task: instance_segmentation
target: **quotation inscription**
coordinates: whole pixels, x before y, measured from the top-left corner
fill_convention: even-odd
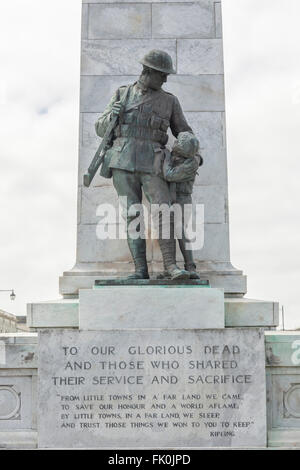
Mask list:
[[[234,436],[237,429],[247,428],[255,423],[251,421],[221,421],[221,412],[213,412],[207,410],[226,409],[239,409],[239,404],[243,399],[241,395],[217,394],[195,395],[158,394],[153,396],[141,395],[92,395],[88,396],[72,395],[61,395],[61,428],[78,428],[82,429],[103,427],[111,429],[124,428],[178,428],[197,428],[201,426],[209,431],[209,437]],[[218,426],[223,431],[213,431]]]
[[[149,344],[141,338],[139,333],[117,332],[116,342],[104,340],[106,335],[112,340],[114,336],[112,332],[102,332],[97,335],[93,332],[76,332],[85,335],[84,341],[64,341],[62,337],[57,350],[59,364],[47,378],[48,388],[53,391],[52,417],[55,416],[55,426],[61,435],[91,433],[105,437],[107,432],[114,442],[119,438],[134,436],[137,432],[160,439],[164,430],[169,435],[197,439],[197,436],[209,441],[209,445],[220,445],[220,439],[231,440],[243,434],[255,433],[256,420],[254,411],[249,404],[249,392],[257,381],[255,364],[248,368],[244,366],[249,356],[244,344],[233,342],[205,343],[197,336],[187,333],[186,338],[181,334],[178,342],[166,343],[167,336],[159,345],[160,334],[155,333],[156,341]],[[198,338],[196,342],[185,340]],[[122,339],[117,338],[121,333]]]

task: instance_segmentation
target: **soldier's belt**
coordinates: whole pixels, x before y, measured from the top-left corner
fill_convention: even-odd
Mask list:
[[[149,140],[160,143],[164,145],[168,142],[168,135],[164,132],[155,129],[155,130],[143,127],[133,127],[125,125],[120,125],[115,131],[115,136],[118,137],[131,138],[135,138],[145,140]]]

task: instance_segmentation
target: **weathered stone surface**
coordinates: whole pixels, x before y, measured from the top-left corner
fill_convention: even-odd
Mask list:
[[[80,225],[78,231],[78,258],[79,262],[115,261],[114,260],[130,261],[130,255],[126,240],[110,239],[101,240],[97,238],[97,224],[89,225]],[[117,228],[116,224],[111,224],[107,229],[115,232]]]
[[[35,431],[5,431],[0,433],[0,445],[1,449],[14,449],[12,450],[21,449],[35,449],[37,446],[37,432]]]
[[[94,112],[100,114],[102,113],[108,104],[110,99],[116,91],[118,87],[132,83],[136,81],[138,77],[136,76],[81,76],[81,104],[80,108],[83,113],[88,112],[86,113]]]
[[[95,153],[102,140],[101,138],[97,136],[95,128],[95,124],[100,115],[99,113],[86,113],[81,115],[81,133],[80,138],[82,147],[88,149],[92,154]]]
[[[37,367],[37,335],[33,333],[23,333],[19,334],[15,333],[16,334],[8,334],[0,335],[0,369],[15,369],[19,368],[26,369],[32,369]]]
[[[219,112],[186,112],[185,115],[187,120],[189,124],[192,128],[200,143],[200,152],[204,149],[209,149],[211,154],[215,150],[219,150],[225,148],[224,124],[223,113]]]
[[[92,330],[138,328],[167,328],[188,329],[197,328],[201,329],[224,328],[224,295],[223,290],[207,288],[185,286],[181,287],[159,286],[131,286],[115,287],[110,286],[96,288],[92,290],[81,290],[79,298],[79,330]]]
[[[300,410],[299,401],[300,397],[299,368],[293,371],[286,368],[280,370],[278,374],[272,374],[272,384],[270,390],[271,394],[272,418],[272,428],[280,428],[283,430],[288,428],[292,430],[295,429],[300,433],[299,419],[300,417]]]
[[[273,302],[261,301],[244,298],[237,299],[233,298],[225,298],[225,326],[230,327],[275,327],[279,324],[278,311],[278,304]],[[78,299],[66,300],[66,299],[53,302],[46,302],[38,304],[31,304],[28,308],[28,326],[35,328],[41,327],[45,328],[58,327],[78,327]],[[283,337],[283,333],[266,332],[266,341],[267,365],[293,366],[297,366],[298,355],[297,344],[293,344],[296,348],[292,349],[291,345],[298,340],[297,333],[287,332]],[[78,292],[78,288],[81,286],[86,289],[91,289],[94,284],[95,280],[103,277],[95,274],[89,278],[85,276],[66,276],[63,282],[72,281],[74,286],[74,294]],[[206,269],[202,266],[201,273],[202,279],[208,278],[212,287],[216,286],[216,280],[217,274],[212,275],[212,268]],[[225,289],[231,287],[226,284],[232,279],[233,283],[237,283],[236,277],[241,281],[246,282],[245,276],[228,275],[224,277],[225,268],[223,271],[223,281],[218,283],[223,284]],[[10,336],[6,334],[5,337],[0,337],[0,341],[4,342],[11,345],[20,340],[14,335]],[[29,338],[25,340],[31,343],[36,340],[35,337]],[[222,270],[220,269],[219,277],[222,277]],[[246,287],[242,285],[242,289],[246,292]],[[275,361],[280,356],[280,363]],[[23,338],[22,343],[26,344]],[[111,272],[111,277],[115,274]],[[216,272],[216,266],[214,266]]]
[[[169,80],[165,87],[165,89],[180,98],[180,102],[184,111],[194,111],[198,112],[205,111],[224,111],[225,107],[224,100],[224,80],[223,75],[203,75],[199,76],[179,75],[173,75]]]
[[[296,429],[288,429],[290,430],[282,429],[274,429],[268,432],[268,448],[283,448],[291,450],[295,449],[299,450],[300,446],[300,430]]]
[[[32,406],[36,399],[36,383],[32,376],[33,372],[29,373],[25,368],[26,373],[22,368],[15,372],[15,370],[0,370],[0,431],[27,430],[33,429],[35,418],[35,408]]]
[[[87,225],[80,225],[78,228],[78,262],[109,262],[116,261],[127,262],[131,261],[131,258],[126,239],[113,239],[114,234],[118,232],[120,226],[113,224],[109,225],[104,229],[97,224],[91,224]],[[111,238],[103,239],[98,238],[100,230],[102,234],[103,229],[109,232]],[[151,243],[147,247],[147,258],[151,260]]]
[[[58,300],[46,302],[27,304],[27,322],[29,327],[34,328],[44,327],[49,328],[62,327],[74,327],[78,326],[78,302],[75,300],[69,300],[66,299],[62,300]]]
[[[88,288],[93,288],[95,280],[105,277],[113,277],[126,275],[134,270],[133,263],[124,263],[120,262],[112,263],[106,263],[80,263],[78,271],[74,270],[70,276],[70,271],[60,278],[60,291],[62,295],[78,295],[79,289]],[[222,272],[222,268],[214,270],[206,268],[207,262],[203,261],[196,261],[197,271],[202,275],[202,279],[209,279],[211,287],[218,288],[223,288],[225,293],[243,295],[247,293],[247,278],[241,272],[236,270],[232,273]],[[162,262],[152,260],[151,265],[149,265],[150,272],[163,272],[163,267]],[[209,262],[209,264],[214,264],[214,266],[223,265],[223,263],[213,263]]]
[[[215,2],[215,20],[216,34],[216,38],[222,38],[223,33],[222,28],[222,11],[221,2],[217,2],[216,4]]]
[[[209,279],[211,287],[216,287],[223,286],[225,293],[239,295],[245,295],[247,292],[247,277],[239,272],[232,275],[224,274],[218,272],[211,271],[206,274],[206,273],[202,275],[202,278]],[[196,261],[197,269],[198,272],[201,273],[203,261]]]
[[[227,168],[226,149],[217,150],[219,149],[210,149],[206,148],[201,150],[201,154],[204,160],[203,165],[199,168],[198,173],[195,180],[195,186],[200,185],[214,185],[227,186]]]
[[[196,3],[180,4],[176,5],[166,4],[161,4],[153,5],[152,10],[152,29],[153,37],[178,38],[209,38],[214,37],[214,5],[209,1],[200,1]]]
[[[226,187],[212,186],[194,186],[193,197],[194,204],[203,204],[204,208],[204,219],[205,223],[210,224],[226,223],[227,217],[226,211],[227,205],[226,199],[227,199],[226,191]]]
[[[103,331],[99,332],[51,330],[42,331],[40,342],[39,402],[39,447],[91,448],[150,447],[243,447],[265,446],[266,432],[265,376],[264,363],[264,341],[262,331],[256,329],[240,330],[151,330]],[[204,363],[223,361],[223,368],[205,368]],[[62,419],[61,404],[69,404],[68,415]],[[74,373],[74,361],[82,365],[82,369]],[[227,422],[226,434],[220,422]],[[82,377],[81,383],[76,383],[75,377]],[[149,424],[140,427],[141,422]],[[157,404],[157,409],[150,406]]]
[[[296,367],[300,366],[300,331],[280,331],[276,332],[265,332],[266,350],[266,365],[270,367]],[[300,369],[299,372],[300,375]]]
[[[172,58],[174,66],[176,70],[176,40],[137,40],[133,39],[129,40],[124,39],[122,40],[93,40],[83,41],[82,46],[82,52],[81,71],[82,75],[127,75],[140,74],[143,66],[138,62],[152,49],[158,49],[166,51]]]
[[[229,261],[230,257],[228,240],[229,240],[228,232],[229,228],[227,223],[223,224],[218,223],[218,224],[209,223],[205,224],[204,231],[204,245],[202,249],[196,250],[194,252],[194,259],[197,261],[207,260],[222,261]],[[179,255],[179,260],[181,257]]]
[[[178,69],[178,73],[185,75],[189,74],[193,75],[210,74],[222,74],[224,73],[222,40],[216,39],[184,39],[177,41]]]
[[[151,38],[151,5],[143,5],[139,4],[125,5],[118,4],[106,5],[102,4],[100,5],[94,4],[96,5],[89,4],[89,39],[108,39],[137,38]]]
[[[83,39],[87,39],[88,35],[88,5],[82,5],[82,14],[81,33],[81,38]]]
[[[14,344],[18,345],[25,344],[36,344],[37,342],[37,334],[35,333],[26,332],[22,333],[10,333],[0,334],[0,339],[1,343],[10,344]]]
[[[249,299],[236,299],[232,298],[230,299],[226,299],[225,303],[226,321],[226,327],[248,327],[257,326],[276,327],[279,323],[279,304],[275,302],[262,301]]]
[[[277,331],[275,332],[266,332],[265,338],[265,342],[267,373],[267,405],[268,427],[268,447],[274,447],[282,446],[289,447],[300,447],[300,367],[300,331]]]
[[[109,187],[104,185],[104,187],[92,188],[82,188],[81,217],[81,224],[89,224],[106,223],[107,219],[107,216],[103,217],[102,214],[107,213],[106,210],[105,205],[113,206],[116,210],[116,216],[115,223],[122,222],[122,217],[118,215],[119,213],[119,203],[117,193],[113,186]],[[193,212],[195,218],[196,214],[195,210],[196,204],[203,204],[204,208],[204,219],[206,223],[226,223],[226,217],[225,211],[226,205],[226,200],[225,187],[221,188],[217,186],[195,186],[193,196],[194,211]]]
[[[228,228],[228,224],[214,223],[205,223],[203,227],[198,224],[198,239],[200,242],[203,238],[202,236],[204,228],[204,244],[202,249],[193,250],[195,261],[217,261],[222,262],[229,261],[229,245],[227,236]],[[154,261],[162,261],[161,255],[157,241],[153,239],[153,257]],[[176,257],[178,261],[184,261],[177,242]]]
[[[104,205],[108,204],[110,207],[111,205],[117,209],[118,209],[118,196],[116,191],[113,186],[103,186],[105,187],[93,188],[82,188],[81,218],[81,224],[92,224],[103,223],[105,218],[101,217],[105,210]],[[115,224],[118,220],[116,218]]]

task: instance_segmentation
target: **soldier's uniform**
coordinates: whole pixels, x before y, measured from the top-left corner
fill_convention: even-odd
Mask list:
[[[115,168],[125,170],[131,172],[138,171],[153,174],[155,152],[159,152],[161,148],[165,146],[168,140],[167,131],[169,126],[175,138],[181,132],[193,132],[187,123],[178,100],[174,95],[163,90],[156,91],[149,89],[144,91],[138,82],[130,86],[125,111],[121,117],[118,125],[114,132],[114,140],[113,145],[106,155],[110,158],[110,168]],[[127,87],[121,87],[114,95],[106,109],[96,124],[96,131],[99,136],[103,137],[110,121],[113,104],[121,99]]]
[[[114,104],[122,99],[126,92],[126,104],[124,110],[120,115],[118,124],[114,131],[113,145],[107,152],[105,157],[106,165],[112,170],[113,182],[119,196],[126,196],[128,208],[134,204],[142,204],[142,189],[150,204],[171,204],[170,194],[168,184],[162,177],[161,169],[164,155],[163,150],[168,140],[167,129],[170,128],[175,137],[182,131],[193,132],[187,123],[178,100],[175,96],[161,89],[156,91],[145,87],[139,81],[128,87],[120,87],[113,96],[104,112],[95,124],[97,135],[103,137],[112,117],[112,109]],[[128,244],[136,266],[136,271],[145,271],[146,255],[146,247],[144,239],[132,240],[128,234]],[[163,257],[165,267],[175,264],[173,252],[170,247],[174,240],[164,240],[159,237],[159,242]],[[136,217],[129,214],[127,220],[127,225]]]

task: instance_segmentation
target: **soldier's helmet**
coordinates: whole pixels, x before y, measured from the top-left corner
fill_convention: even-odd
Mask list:
[[[145,55],[141,61],[138,61],[143,65],[167,74],[176,74],[176,72],[173,68],[172,58],[171,58],[169,54],[163,51],[159,50],[151,50],[150,52]]]

